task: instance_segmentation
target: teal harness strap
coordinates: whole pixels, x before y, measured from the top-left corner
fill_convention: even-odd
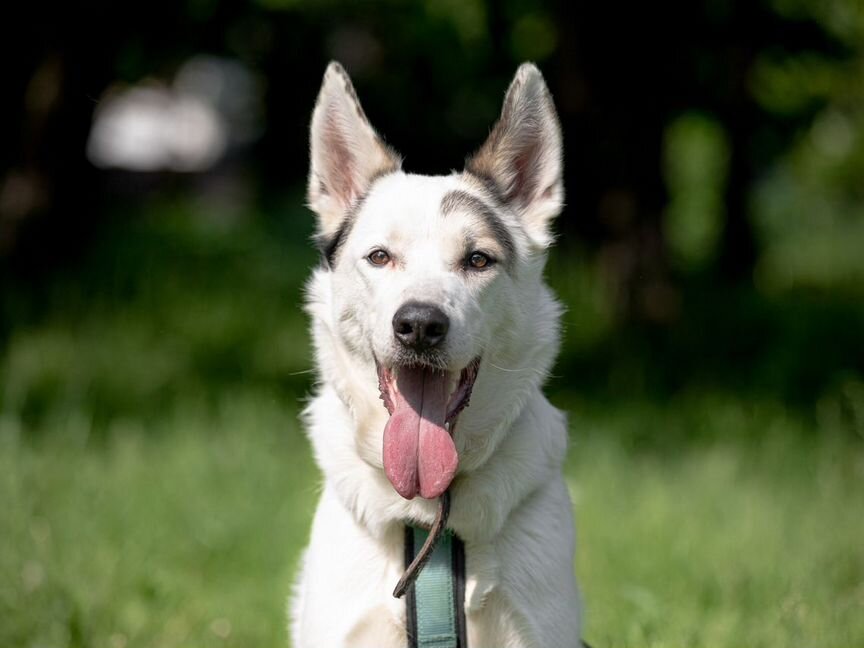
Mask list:
[[[449,531],[445,531],[433,551],[428,561],[407,593],[406,599],[408,626],[408,648],[467,648],[464,611],[464,548],[460,539]],[[406,566],[410,563],[428,536],[427,530],[408,526],[406,530]]]

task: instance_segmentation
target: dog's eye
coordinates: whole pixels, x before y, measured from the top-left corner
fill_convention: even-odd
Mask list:
[[[390,255],[385,251],[381,249],[376,249],[367,256],[368,261],[373,265],[378,266],[382,266],[387,264],[390,260]]]
[[[490,257],[480,252],[472,252],[468,258],[468,265],[473,268],[478,269],[482,269],[492,265],[493,261]]]

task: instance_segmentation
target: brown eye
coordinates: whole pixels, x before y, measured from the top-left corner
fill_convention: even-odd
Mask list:
[[[484,254],[479,252],[474,252],[469,256],[468,261],[470,267],[477,269],[482,269],[492,264],[492,262],[490,258]]]
[[[376,266],[382,266],[387,264],[390,260],[390,255],[385,251],[381,249],[376,249],[367,256],[368,261],[372,264]]]

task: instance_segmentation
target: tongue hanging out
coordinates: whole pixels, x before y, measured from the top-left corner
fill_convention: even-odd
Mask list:
[[[379,367],[379,385],[382,399],[390,414],[383,436],[383,460],[385,473],[396,491],[406,499],[413,499],[417,494],[426,499],[438,498],[449,487],[458,466],[458,455],[447,425],[452,423],[458,413],[466,406],[476,372],[476,361],[462,372],[459,384],[452,396],[449,392],[451,382],[447,373],[424,367],[400,367],[395,377],[386,369]]]

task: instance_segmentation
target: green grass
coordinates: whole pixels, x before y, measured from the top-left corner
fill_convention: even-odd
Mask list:
[[[180,208],[161,206],[158,218],[146,212],[107,233],[78,268],[35,289],[0,279],[0,640],[0,648],[287,647],[285,603],[313,512],[319,478],[296,416],[309,380],[308,342],[297,307],[303,278],[315,258],[307,243],[309,217],[295,212],[277,221],[240,219],[215,226]],[[854,373],[840,375],[812,409],[788,410],[770,396],[696,385],[663,403],[651,396],[586,394],[565,358],[609,343],[613,316],[589,267],[555,259],[556,287],[570,305],[563,372],[549,387],[556,403],[571,413],[572,443],[567,469],[579,525],[578,572],[586,601],[586,637],[596,648],[665,646],[846,648],[864,645],[864,382]]]
[[[145,428],[133,421],[117,422],[105,442],[88,437],[88,420],[72,421],[62,435],[46,436],[32,443],[21,438],[13,421],[4,421],[0,435],[0,499],[5,503],[0,523],[0,646],[284,646],[284,605],[294,561],[307,533],[317,482],[305,441],[298,432],[293,404],[286,408],[270,397],[238,394],[210,413],[196,407],[170,414],[159,423]]]
[[[0,646],[287,646],[284,610],[292,575],[314,508],[318,478],[295,418],[295,405],[271,396],[240,393],[212,411],[196,406],[169,413],[156,425],[117,422],[105,440],[89,436],[86,418],[66,422],[62,431],[33,441],[23,438],[14,420],[3,420],[0,435]],[[646,412],[634,406],[612,418],[594,415],[574,417],[574,440],[568,470],[580,531],[579,574],[587,603],[587,637],[595,646],[855,646],[864,643],[864,454],[860,443],[842,437],[818,440],[801,436],[794,419],[761,442],[719,441],[675,449],[637,449],[625,441],[621,419],[636,423]]]
[[[577,450],[573,473],[582,542],[578,565],[587,600],[587,635],[595,646],[859,646],[864,642],[864,455],[861,449],[778,436],[758,444],[720,443],[659,454],[640,455],[605,437],[593,435]]]

